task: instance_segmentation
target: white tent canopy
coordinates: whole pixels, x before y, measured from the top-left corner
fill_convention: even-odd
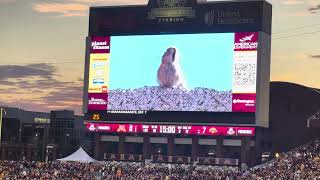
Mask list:
[[[69,161],[80,162],[85,163],[98,162],[98,161],[92,158],[84,151],[82,147],[80,147],[77,151],[70,155],[64,158],[58,159],[56,160],[63,161]]]

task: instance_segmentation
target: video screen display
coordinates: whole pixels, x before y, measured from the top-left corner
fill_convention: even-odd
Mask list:
[[[122,36],[91,37],[90,65],[89,70],[88,110],[133,111],[175,111],[222,112],[255,112],[256,94],[256,88],[258,33],[254,32],[244,32],[240,33],[219,33],[185,34],[140,35]]]

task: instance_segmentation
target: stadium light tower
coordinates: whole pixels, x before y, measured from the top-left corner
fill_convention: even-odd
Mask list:
[[[1,137],[2,131],[2,125],[3,117],[3,113],[6,114],[6,113],[5,109],[1,107],[0,110],[0,144],[1,146],[2,135]]]

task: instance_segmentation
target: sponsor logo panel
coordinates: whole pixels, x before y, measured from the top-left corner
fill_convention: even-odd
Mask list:
[[[107,93],[89,93],[88,96],[88,109],[91,110],[105,110],[107,109],[108,95]]]
[[[234,48],[235,51],[256,51],[258,47],[258,32],[243,32],[239,33],[235,33],[235,37]]]
[[[258,32],[242,32],[238,33],[235,33],[234,46],[234,57],[233,68],[232,97],[232,112],[255,112],[256,108],[256,98],[257,64],[257,59],[258,37]]]
[[[110,36],[102,37],[92,36],[91,39],[90,52],[91,54],[102,53],[110,53]]]
[[[245,128],[238,128],[237,131],[237,135],[242,136],[251,136],[255,134],[255,129],[253,128],[249,128],[243,127]]]
[[[232,97],[232,111],[235,112],[255,112],[256,108],[256,94],[252,94],[248,93],[249,94],[233,94]]]

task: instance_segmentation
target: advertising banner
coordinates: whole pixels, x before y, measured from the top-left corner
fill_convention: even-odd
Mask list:
[[[258,32],[235,32],[234,47],[233,72],[232,93],[232,112],[256,112],[256,103],[257,69],[257,59],[258,37]]]
[[[90,56],[90,60],[89,79],[89,93],[107,93],[109,81],[109,66],[110,58],[109,54],[91,54]]]
[[[152,155],[151,157],[151,161],[154,163],[166,163],[183,164],[187,164],[191,163],[191,159],[190,157],[182,156],[170,156],[156,155]]]
[[[88,102],[88,109],[91,110],[103,110],[107,109],[108,94],[106,93],[89,93],[88,96],[89,101]]]
[[[142,155],[128,154],[104,154],[104,160],[109,161],[125,161],[140,162],[144,160],[144,157]]]
[[[239,161],[238,159],[222,158],[215,158],[203,157],[199,157],[198,160],[199,164],[202,165],[212,165],[229,166],[237,166],[239,165]]]
[[[101,37],[99,36],[92,36],[91,39],[91,46],[90,53],[93,54],[106,54],[110,53],[110,36]]]
[[[109,77],[110,63],[110,36],[103,37],[91,36],[90,53],[89,73],[88,94],[88,110],[94,111],[95,110],[107,110],[108,96]]]

